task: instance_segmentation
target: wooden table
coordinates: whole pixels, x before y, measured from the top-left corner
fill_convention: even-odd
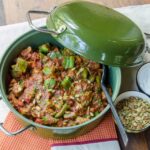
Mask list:
[[[14,23],[21,22],[26,20],[25,15],[27,11],[27,10],[32,9],[49,10],[54,6],[60,4],[60,3],[68,1],[68,0],[26,0],[0,0],[0,25],[3,24],[9,24]],[[129,138],[129,143],[127,147],[126,148],[124,147],[120,138],[120,135],[118,134],[120,142],[120,145],[123,150],[150,150],[150,129],[142,133],[138,134],[128,134]],[[132,5],[137,5],[143,4],[150,3],[150,0],[91,0],[91,1],[103,4],[110,7],[118,7]]]

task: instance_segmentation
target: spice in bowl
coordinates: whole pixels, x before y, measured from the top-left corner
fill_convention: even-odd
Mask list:
[[[127,131],[140,131],[144,129],[150,125],[150,103],[146,101],[141,98],[137,97],[130,97],[125,99],[124,99],[118,102],[118,104],[116,106],[119,116],[123,124]]]

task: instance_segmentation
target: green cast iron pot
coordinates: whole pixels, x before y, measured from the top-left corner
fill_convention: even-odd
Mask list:
[[[120,13],[112,9],[102,5],[96,3],[92,3],[87,1],[74,1],[72,2],[65,3],[56,7],[50,12],[44,11],[38,11],[32,10],[28,11],[27,15],[27,19],[31,27],[37,31],[46,33],[50,34],[65,47],[66,47],[78,54],[96,62],[114,66],[122,66],[126,67],[140,65],[143,61],[142,55],[145,50],[146,42],[144,39],[144,35],[138,26],[131,20],[127,17]],[[31,14],[43,14],[47,15],[47,20],[45,24],[47,27],[47,29],[43,30],[40,28],[35,26],[32,22],[31,18]]]
[[[108,105],[99,115],[88,121],[82,124],[70,127],[52,127],[38,124],[28,119],[15,110],[8,100],[7,97],[7,85],[8,87],[7,80],[7,76],[9,72],[10,64],[11,66],[12,62],[22,50],[29,46],[35,47],[35,48],[44,43],[48,42],[53,44],[56,45],[61,48],[62,46],[51,36],[47,34],[42,33],[35,31],[30,31],[20,37],[11,44],[6,51],[1,61],[0,68],[0,82],[1,96],[3,100],[10,109],[24,125],[26,127],[18,131],[12,133],[8,131],[4,128],[2,122],[0,125],[0,130],[1,130],[5,133],[10,136],[13,136],[18,134],[30,128],[34,129],[33,132],[38,134],[42,136],[43,137],[50,137],[59,139],[66,138],[71,138],[85,133],[98,125],[103,116],[104,116],[109,109]],[[120,87],[121,83],[121,72],[119,67],[109,67],[109,78],[110,84],[113,90],[113,93],[112,98],[114,102],[119,92]]]

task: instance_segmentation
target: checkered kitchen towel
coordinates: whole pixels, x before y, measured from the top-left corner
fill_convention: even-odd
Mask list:
[[[84,135],[78,137],[73,139],[61,140],[45,139],[40,137],[36,135],[30,131],[26,131],[18,135],[12,137],[8,137],[8,136],[1,132],[0,133],[0,150],[105,150],[103,149],[110,150],[120,150],[119,144],[118,143],[117,138],[114,121],[113,120],[110,113],[105,116],[105,118],[101,121],[100,125],[93,130]],[[15,117],[12,113],[9,113],[6,120],[5,121],[4,126],[7,130],[12,132],[22,128],[22,126]]]

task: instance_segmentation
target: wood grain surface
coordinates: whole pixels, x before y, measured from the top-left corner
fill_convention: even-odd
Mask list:
[[[26,21],[26,17],[25,16],[27,11],[31,9],[44,10],[51,10],[53,7],[65,2],[67,2],[70,0],[0,0],[0,25],[3,24],[9,24],[21,22]],[[142,133],[138,134],[128,134],[129,138],[129,143],[127,147],[125,148],[121,141],[119,133],[118,134],[121,148],[124,150],[150,150],[150,129]],[[107,6],[114,8],[115,7],[119,7],[133,5],[137,5],[150,3],[150,0],[91,0],[91,1],[106,5]],[[36,18],[36,17],[37,16],[33,17]]]

